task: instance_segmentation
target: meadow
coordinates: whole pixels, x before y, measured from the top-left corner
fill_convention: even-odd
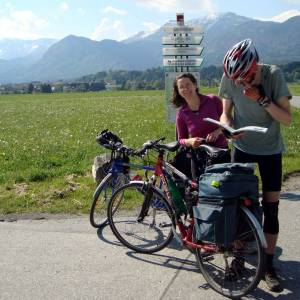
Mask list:
[[[87,213],[90,207],[92,196],[95,186],[91,176],[91,167],[94,156],[105,151],[95,141],[96,134],[104,129],[109,129],[121,137],[126,145],[139,148],[147,139],[154,139],[164,136],[167,142],[173,141],[175,137],[174,124],[166,121],[165,114],[164,91],[137,91],[119,92],[52,94],[15,95],[0,96],[0,215],[15,212],[32,212],[36,211],[58,213],[64,212],[75,213]],[[293,124],[287,128],[282,128],[288,150],[284,156],[284,173],[286,174],[300,169],[300,155],[299,151],[300,137],[300,110],[293,109]],[[216,89],[202,89],[202,93],[217,92]],[[300,94],[299,86],[294,86],[293,90]]]

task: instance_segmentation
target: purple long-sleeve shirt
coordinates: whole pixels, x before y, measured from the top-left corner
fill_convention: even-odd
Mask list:
[[[189,108],[187,104],[181,106],[176,115],[176,125],[178,138],[181,144],[184,144],[184,139],[195,137],[206,138],[207,134],[219,128],[218,126],[212,123],[202,120],[207,117],[214,119],[219,120],[222,113],[222,104],[220,99],[215,95],[210,95],[201,95],[200,107],[198,111],[193,111]],[[224,135],[220,134],[216,141],[210,145],[222,148],[227,148],[228,146],[227,141]]]

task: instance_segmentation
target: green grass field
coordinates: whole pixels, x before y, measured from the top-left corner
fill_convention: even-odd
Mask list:
[[[90,207],[92,196],[95,186],[90,173],[93,158],[98,154],[105,151],[95,143],[95,137],[98,132],[107,128],[119,135],[127,146],[137,147],[149,139],[155,139],[165,135],[167,141],[174,141],[174,124],[166,122],[164,108],[164,91],[138,91],[136,92],[121,92],[50,94],[20,95],[9,95],[0,97],[0,213],[39,211],[56,212],[87,213]],[[283,130],[288,151],[284,157],[284,172],[288,173],[300,169],[299,143],[300,139],[300,111],[293,108],[293,115],[294,121],[292,126]],[[202,93],[216,92],[216,89],[203,89]]]

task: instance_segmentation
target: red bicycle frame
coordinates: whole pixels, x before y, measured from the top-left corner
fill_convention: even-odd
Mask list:
[[[208,252],[216,252],[219,248],[215,245],[210,244],[201,242],[201,244],[197,243],[197,244],[193,242],[193,237],[194,221],[193,217],[188,219],[189,225],[187,226],[185,225],[180,218],[176,217],[176,225],[178,226],[181,238],[182,241],[184,245],[188,246],[190,248],[197,249],[195,248],[202,249]],[[159,153],[157,158],[157,162],[156,162],[154,175],[161,178],[161,180],[166,188],[166,190],[165,190],[168,202],[171,203],[173,202],[172,197],[172,195],[168,188],[168,184],[163,170],[164,158],[162,153]],[[194,188],[198,187],[197,183],[191,181],[191,185],[193,189]]]

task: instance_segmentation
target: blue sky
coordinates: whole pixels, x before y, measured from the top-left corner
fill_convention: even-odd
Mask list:
[[[75,0],[71,1],[49,0],[18,0],[4,1],[0,0],[0,39],[7,38],[29,39],[46,38],[60,39],[70,34],[87,37],[97,41],[107,38],[121,40],[133,35],[138,32],[154,30],[171,20],[175,19],[176,12],[184,12],[185,20],[218,13],[231,12],[244,16],[264,20],[282,21],[291,16],[300,14],[300,0],[250,0],[245,6],[245,1],[239,0],[136,0]]]

